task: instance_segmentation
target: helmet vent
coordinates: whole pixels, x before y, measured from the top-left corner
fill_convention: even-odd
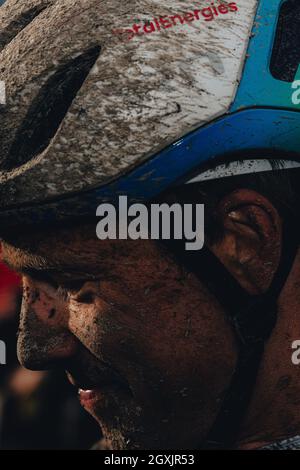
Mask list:
[[[42,4],[25,11],[20,15],[12,19],[8,26],[7,26],[0,31],[0,51],[7,45],[23,30],[32,23],[32,21],[44,11],[48,7]]]
[[[95,46],[79,56],[60,67],[48,80],[42,87],[35,99],[34,99],[22,124],[10,148],[8,156],[1,166],[1,169],[7,171],[12,170],[31,160],[46,149],[55,135],[58,129],[66,115],[73,101],[76,97],[89,73],[99,56],[101,50],[100,46]]]
[[[282,4],[280,11],[271,60],[270,66],[270,70],[274,78],[282,81],[293,82],[300,63],[300,5],[299,0],[288,0]]]

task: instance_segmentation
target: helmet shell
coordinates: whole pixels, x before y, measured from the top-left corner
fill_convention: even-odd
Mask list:
[[[239,0],[238,7],[234,1],[219,11],[219,3],[214,7],[218,14],[214,13],[210,2],[195,2],[183,0],[133,0],[120,2],[113,0],[8,0],[0,12],[0,28],[2,32],[2,44],[0,77],[6,84],[7,101],[1,112],[0,194],[2,203],[8,206],[42,202],[102,185],[135,167],[191,131],[226,113],[233,101],[243,66],[257,5],[257,0]],[[170,27],[148,32],[159,18],[169,21]],[[130,30],[137,23],[142,32],[131,37]],[[57,119],[55,108],[65,107]],[[41,144],[39,137],[44,135],[45,143]],[[73,77],[81,74],[82,81]],[[67,95],[69,102],[64,104]],[[46,132],[55,123],[54,128]]]

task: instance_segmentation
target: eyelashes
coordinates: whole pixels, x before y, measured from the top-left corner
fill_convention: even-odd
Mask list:
[[[70,291],[63,287],[59,286],[57,290],[57,294],[62,301],[67,301],[69,297],[70,293]]]
[[[41,282],[42,282],[49,285],[55,289],[58,289],[59,285],[52,276],[45,272],[34,269],[28,268],[21,270],[21,274],[29,276],[31,278],[36,281]]]
[[[92,303],[95,296],[93,289],[88,289],[84,291],[84,287],[86,283],[90,283],[101,282],[99,278],[87,273],[79,272],[74,273],[68,272],[50,272],[46,272],[41,270],[31,269],[26,269],[22,271],[22,275],[27,275],[34,281],[41,282],[50,286],[55,290],[57,296],[62,302],[68,302],[72,296],[78,303]],[[76,274],[78,278],[75,278]]]
[[[59,284],[56,288],[56,294],[62,301],[67,302],[70,296],[78,293],[84,285],[86,281],[82,281],[76,281]]]
[[[32,269],[26,269],[22,271],[24,275],[28,275],[30,277],[35,281],[42,282],[49,285],[57,291],[60,295],[65,296],[71,292],[76,292],[80,290],[88,279],[78,279],[62,280],[58,274],[57,278],[54,274]]]
[[[77,291],[81,289],[87,280],[80,279],[78,280],[74,280],[70,281],[62,282],[59,287],[68,291]]]
[[[86,304],[92,304],[94,300],[97,295],[95,294],[94,290],[90,288],[86,289],[83,289],[84,285],[89,281],[83,280],[85,281],[76,281],[71,283],[67,286],[59,286],[57,290],[57,294],[61,300],[65,302],[69,300],[70,296],[72,296],[76,302]]]

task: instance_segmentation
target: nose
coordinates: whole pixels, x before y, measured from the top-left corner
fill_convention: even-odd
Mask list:
[[[56,290],[51,286],[43,282],[36,281],[24,275],[23,280],[23,295],[18,340],[18,357],[21,364],[28,369],[37,370],[47,369],[54,366],[58,362],[64,362],[75,354],[78,346],[78,342],[68,329],[68,307],[67,302],[60,298]]]

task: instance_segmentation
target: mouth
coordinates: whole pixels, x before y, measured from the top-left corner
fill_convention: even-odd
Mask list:
[[[94,413],[97,408],[98,410],[101,405],[105,404],[105,399],[111,394],[115,387],[111,386],[104,387],[100,387],[89,390],[78,389],[79,400],[84,409],[92,414]]]
[[[118,396],[127,399],[132,398],[132,393],[127,382],[124,381],[116,372],[109,368],[103,367],[92,370],[88,367],[86,372],[82,373],[78,370],[66,371],[68,379],[73,386],[78,389],[78,394],[81,405],[89,412],[92,414],[101,406],[105,408],[110,396]]]

